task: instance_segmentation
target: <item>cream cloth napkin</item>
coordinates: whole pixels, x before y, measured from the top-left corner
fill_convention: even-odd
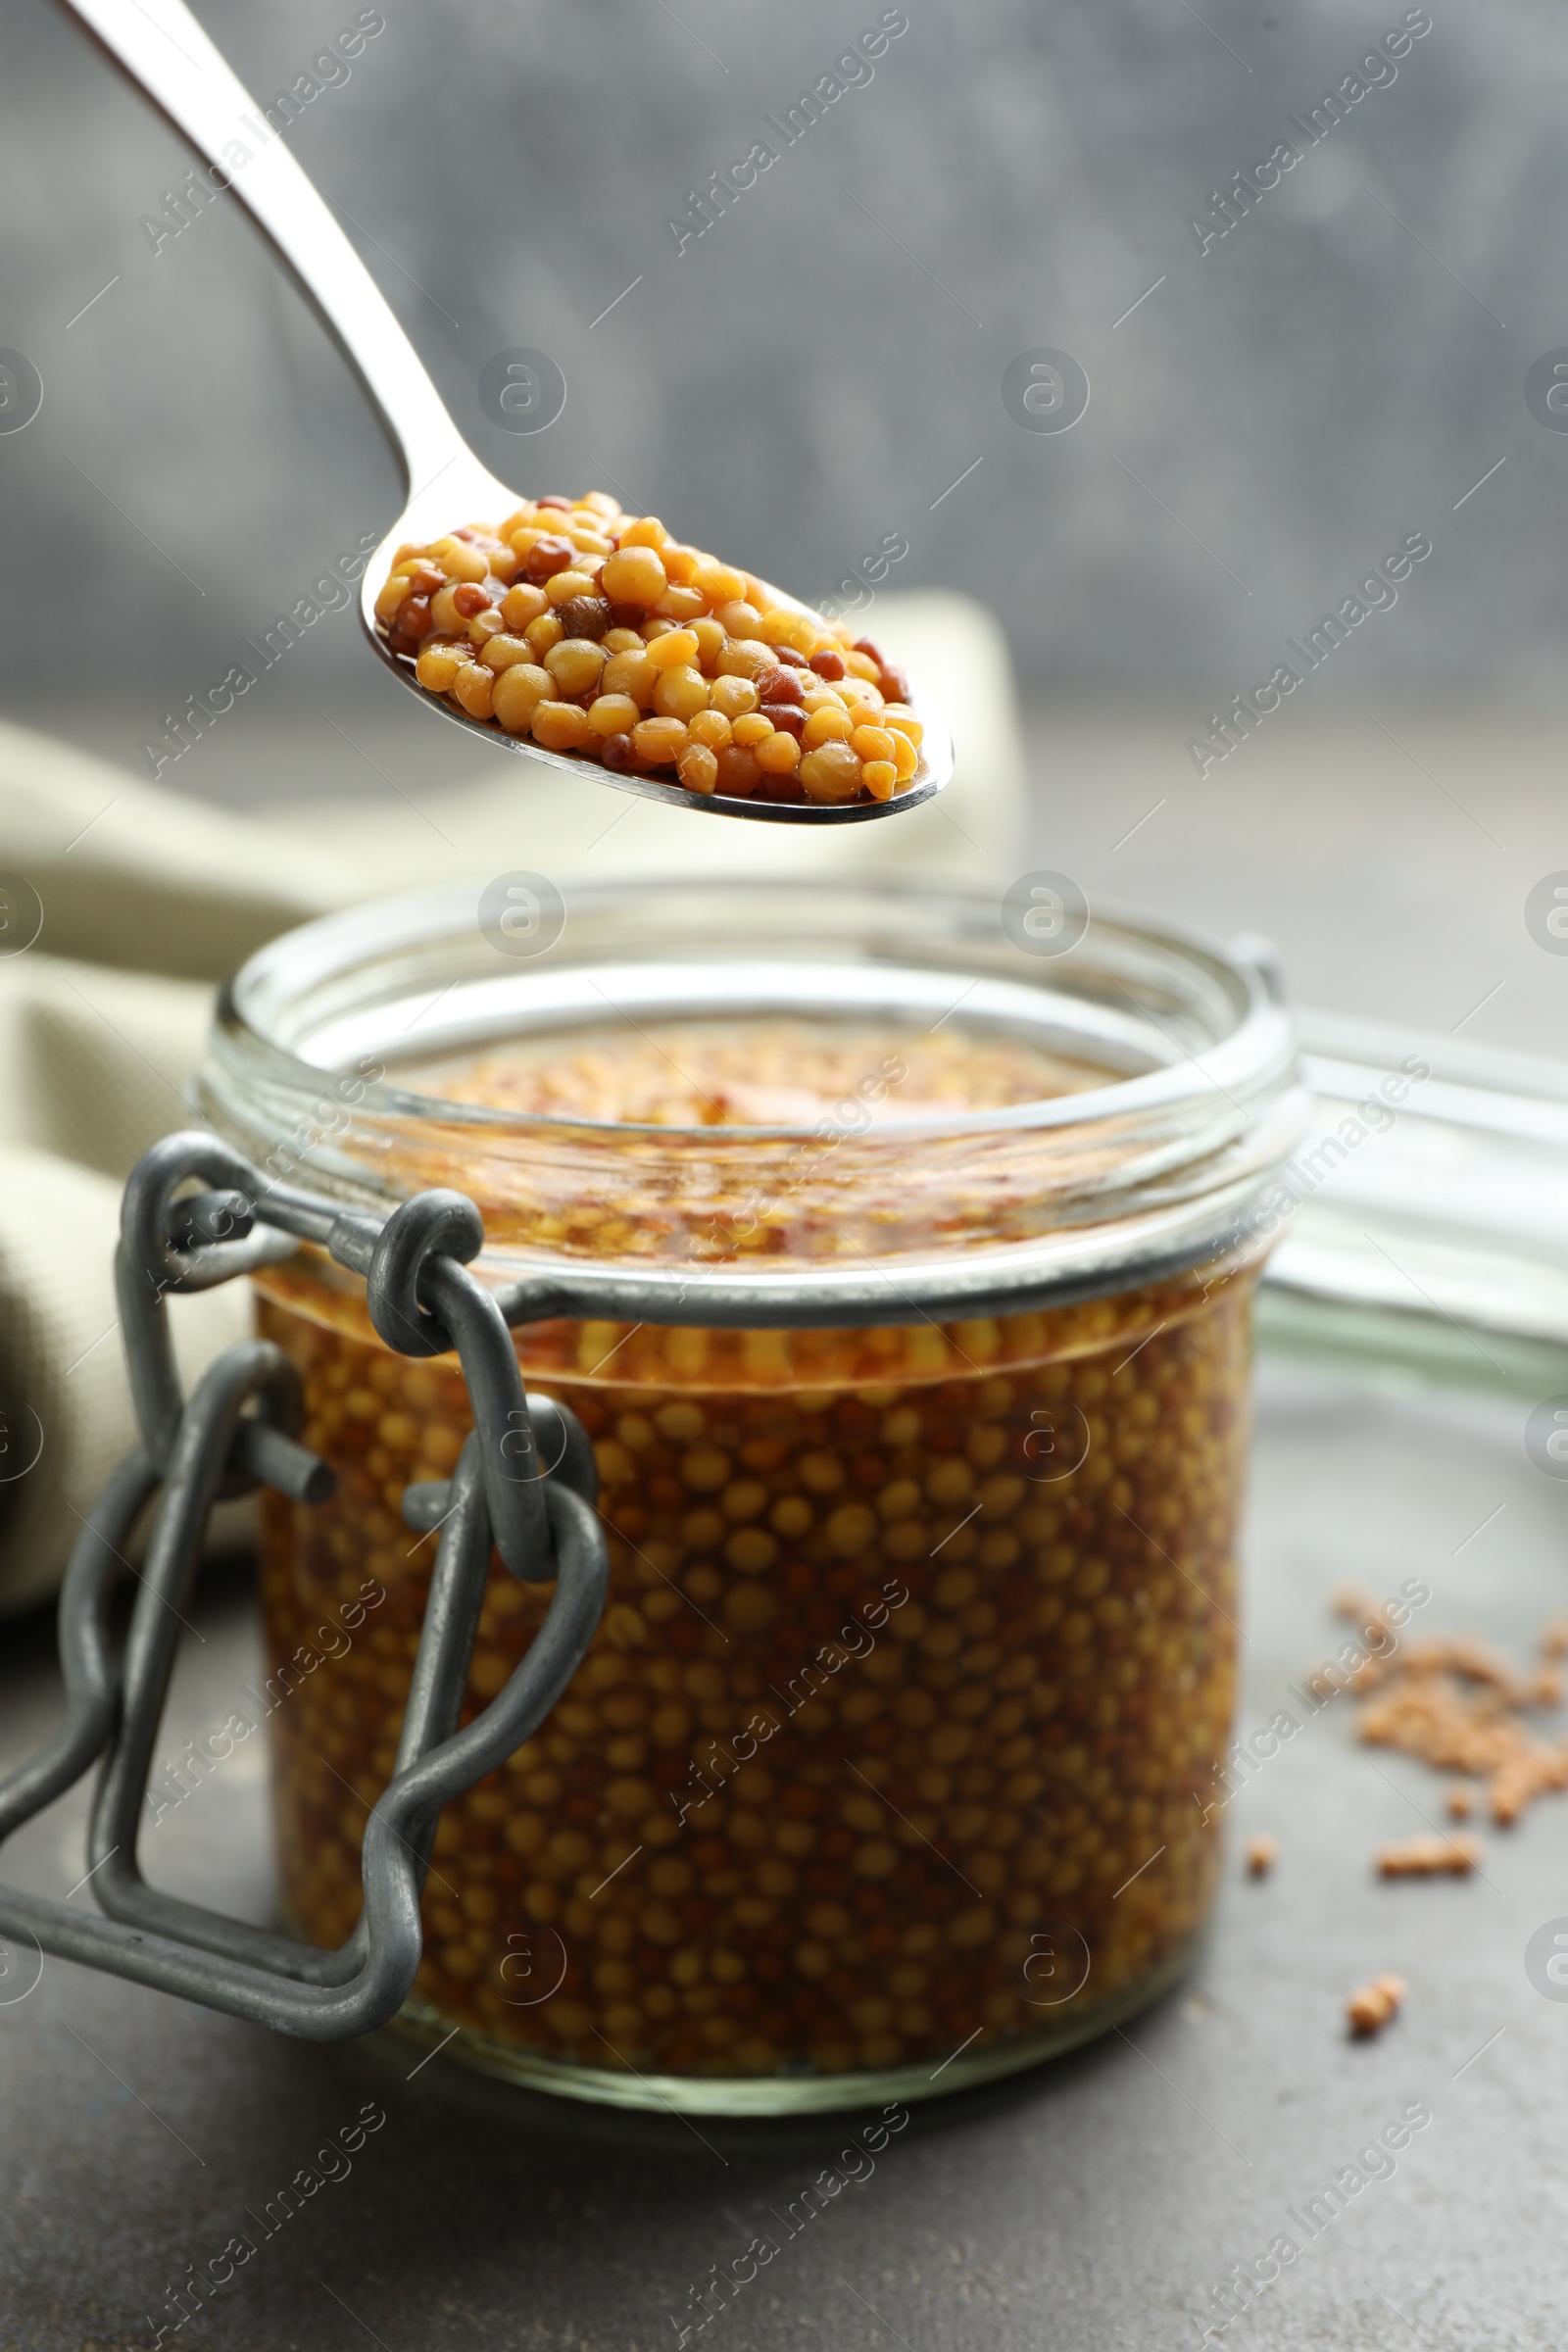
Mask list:
[[[190,1076],[203,1052],[215,983],[279,931],[358,900],[525,867],[563,883],[665,874],[790,872],[1010,881],[1020,861],[1026,797],[1005,641],[984,610],[956,596],[923,594],[878,600],[876,637],[915,674],[936,676],[958,755],[955,782],[940,800],[888,823],[804,833],[695,816],[497,757],[477,763],[473,782],[413,802],[280,798],[264,817],[243,817],[202,805],[48,738],[0,723],[0,886],[18,877],[43,904],[37,942],[0,959],[0,1613],[33,1603],[56,1588],[84,1512],[133,1434],[111,1280],[122,1182],[143,1149],[193,1117]],[[186,1388],[214,1353],[250,1329],[247,1289],[240,1283],[170,1303]],[[437,723],[411,710],[411,730]]]

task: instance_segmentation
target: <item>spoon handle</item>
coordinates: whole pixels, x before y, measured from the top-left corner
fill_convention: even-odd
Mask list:
[[[420,360],[323,198],[181,0],[66,0],[127,74],[163,109],[210,165],[216,185],[229,188],[272,240],[356,366],[401,456],[411,491],[422,488],[466,448]]]

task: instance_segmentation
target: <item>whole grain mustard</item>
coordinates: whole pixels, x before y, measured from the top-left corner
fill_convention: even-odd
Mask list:
[[[672,537],[659,517],[625,514],[608,493],[590,492],[575,502],[554,493],[524,504],[498,525],[466,524],[429,544],[400,546],[374,609],[389,651],[413,663],[418,684],[482,723],[622,773],[655,775],[705,796],[819,804],[891,800],[916,779],[923,732],[906,673],[849,622],[823,620],[753,576]]]
[[[1235,1537],[1245,1451],[1250,1268],[1242,1264],[1042,1312],[846,1331],[728,1331],[556,1321],[516,1334],[526,1379],[577,1412],[595,1443],[612,1567],[612,1596],[590,1655],[539,1735],[442,1816],[424,1901],[423,2011],[531,2058],[657,2078],[801,2078],[887,2068],[1077,2034],[1176,1959],[1203,1921],[1216,1880],[1219,1836],[1200,1801],[1229,1733],[1235,1658]],[[410,1362],[379,1345],[350,1285],[308,1254],[259,1278],[261,1327],[300,1368],[307,1444],[337,1469],[337,1495],[319,1509],[263,1496],[263,1585],[273,1669],[295,1656],[335,1597],[372,1576],[389,1596],[346,1653],[304,1675],[273,1718],[284,1899],[300,1931],[333,1944],[353,1929],[364,1821],[391,1771],[435,1545],[402,1524],[404,1487],[450,1475],[471,1422],[455,1359]],[[454,1100],[554,1104],[570,1115],[688,1120],[700,1100],[715,1129],[757,1119],[760,1090],[838,1088],[842,1048],[775,1024],[739,1054],[734,1031],[695,1024],[672,1054],[669,1031],[487,1053],[442,1074]],[[943,1033],[942,1050],[881,1039],[922,1100],[1041,1090],[1041,1074]],[[493,1564],[468,1687],[470,1710],[494,1696],[527,1647],[550,1597]],[[805,1245],[785,1209],[769,1228],[775,1250]],[[614,1254],[619,1204],[605,1201],[603,1254]],[[1081,1972],[1043,1956],[1085,1951]]]

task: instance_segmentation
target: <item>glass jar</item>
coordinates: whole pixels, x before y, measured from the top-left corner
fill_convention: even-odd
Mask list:
[[[596,1443],[612,1596],[590,1655],[539,1735],[442,1817],[424,1899],[425,1958],[403,2023],[492,2072],[588,2099],[753,2114],[929,2095],[1026,2066],[1128,2016],[1187,1966],[1215,1889],[1219,1832],[1203,1808],[1230,1731],[1235,1656],[1235,1543],[1247,1446],[1250,1300],[1274,1181],[1302,1120],[1290,1021],[1260,967],[1171,925],[1098,912],[1070,953],[1045,957],[1009,937],[995,899],[918,889],[664,882],[574,894],[560,920],[507,935],[462,889],[417,896],[312,923],[255,956],[223,996],[202,1082],[206,1114],[270,1176],[382,1208],[433,1183],[468,1192],[487,1226],[480,1275],[531,1291],[515,1340],[526,1381],[574,1409]],[[454,1358],[410,1362],[376,1340],[354,1279],[310,1247],[257,1277],[259,1324],[301,1371],[307,1443],[336,1467],[338,1494],[323,1507],[263,1497],[262,1564],[283,1906],[298,1933],[336,1944],[358,1916],[361,1827],[391,1769],[432,1554],[399,1516],[405,1486],[449,1475],[471,1420]],[[469,1683],[470,1708],[494,1695],[530,1641],[548,1595],[493,1564]]]

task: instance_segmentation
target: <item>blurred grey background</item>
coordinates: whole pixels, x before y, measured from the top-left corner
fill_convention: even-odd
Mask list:
[[[1554,1048],[1568,967],[1525,933],[1528,889],[1568,858],[1559,808],[1568,440],[1526,408],[1526,370],[1568,338],[1558,225],[1568,197],[1568,35],[1547,0],[1432,0],[1431,27],[1315,146],[1292,128],[1407,12],[1368,0],[911,0],[875,66],[684,252],[663,224],[885,15],[842,0],[574,0],[573,6],[378,0],[384,26],[288,130],[483,457],[523,490],[608,486],[816,602],[891,535],[908,544],[885,585],[963,588],[1001,616],[1027,699],[1038,862],[1221,926],[1274,930],[1299,989],[1323,1001],[1452,1026],[1501,977],[1465,1035]],[[2,708],[137,766],[138,740],[400,503],[393,465],[346,364],[231,198],[153,243],[190,156],[51,0],[9,0],[0,27],[0,344],[25,353],[45,384],[37,420],[0,439]],[[393,778],[473,764],[455,730],[411,726],[342,612],[327,615],[167,783],[237,807],[312,788],[380,789],[321,724],[321,710],[368,711]],[[1434,552],[1231,760],[1200,778],[1184,744],[1412,532]],[[360,14],[353,0],[198,0],[201,20],[265,104]],[[498,351],[544,349],[566,378],[565,409],[545,432],[509,434],[480,409],[477,377]],[[1072,431],[1025,430],[1002,398],[1008,363],[1041,346],[1070,353],[1093,390]],[[1288,137],[1302,160],[1203,253],[1188,222]]]

